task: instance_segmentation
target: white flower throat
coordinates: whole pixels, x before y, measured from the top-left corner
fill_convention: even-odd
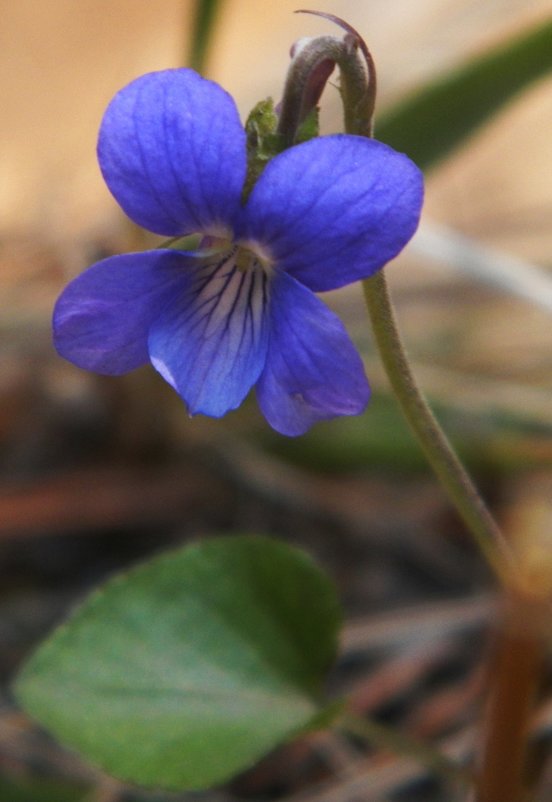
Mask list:
[[[206,338],[220,330],[220,326],[240,337],[248,335],[254,337],[260,329],[268,305],[270,292],[270,280],[273,268],[264,257],[250,247],[219,240],[215,243],[211,240],[202,265],[196,272],[191,290],[194,300],[193,304],[197,323],[203,327],[203,334]]]

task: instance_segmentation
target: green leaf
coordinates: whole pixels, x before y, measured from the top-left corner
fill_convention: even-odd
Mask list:
[[[249,766],[288,737],[315,725],[325,708],[320,702],[323,680],[336,652],[336,638],[340,616],[334,588],[326,576],[302,553],[276,541],[251,535],[211,539],[165,555],[112,580],[93,596],[38,651],[23,670],[16,684],[16,694],[23,706],[59,738],[114,775],[131,782],[170,789],[204,788],[221,782]]]
[[[74,787],[44,779],[30,779],[22,778],[15,781],[0,777],[0,802],[81,802],[86,796],[86,789],[82,787]]]
[[[437,79],[377,118],[376,138],[407,154],[422,168],[427,168],[446,156],[479,126],[487,120],[515,95],[533,81],[545,75],[552,67],[552,20],[539,25],[520,36],[501,44],[481,56]]]

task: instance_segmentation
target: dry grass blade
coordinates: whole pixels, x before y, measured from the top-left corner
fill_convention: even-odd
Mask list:
[[[441,263],[455,272],[466,274],[477,280],[495,287],[502,291],[524,299],[552,313],[552,279],[548,273],[542,269],[505,253],[500,253],[479,244],[469,237],[448,227],[425,223],[419,230],[413,241],[413,248],[420,254],[433,261]]]
[[[385,802],[389,795],[396,792],[408,784],[425,777],[428,772],[426,768],[410,758],[390,758],[388,762],[383,763],[380,755],[362,762],[354,776],[347,771],[347,775],[319,785],[307,792],[293,795],[287,798],[284,802],[352,802],[357,799],[361,799],[365,802]],[[449,760],[461,763],[470,752],[473,741],[473,730],[468,728],[438,743],[435,747]]]
[[[431,641],[469,629],[482,624],[490,618],[493,610],[493,598],[489,595],[482,595],[471,598],[418,605],[414,607],[372,616],[348,623],[343,630],[342,647],[345,651],[381,648],[394,648],[413,642],[419,644],[423,641]]]

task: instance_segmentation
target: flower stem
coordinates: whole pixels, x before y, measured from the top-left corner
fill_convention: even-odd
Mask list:
[[[393,390],[405,416],[436,474],[456,509],[472,534],[489,563],[507,585],[513,578],[515,562],[509,546],[434,416],[414,378],[401,340],[383,270],[363,282],[365,297],[379,351]],[[323,14],[348,31],[339,53],[335,53],[335,43],[330,54],[340,68],[341,92],[345,116],[345,131],[350,134],[371,137],[376,87],[376,73],[372,56],[361,36],[347,24],[332,15]],[[319,59],[327,55],[323,47],[319,51],[313,44]],[[308,70],[303,77],[303,84],[308,83]]]
[[[363,282],[364,294],[379,352],[393,390],[405,416],[433,469],[452,503],[477,542],[485,557],[496,572],[505,582],[509,581],[514,563],[510,548],[474,485],[433,414],[415,380],[399,332],[384,273],[381,271]]]

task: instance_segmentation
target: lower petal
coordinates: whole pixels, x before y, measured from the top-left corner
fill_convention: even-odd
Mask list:
[[[266,312],[268,305],[269,279],[261,269],[242,271],[236,268],[232,252],[218,263],[206,265],[195,271],[193,281],[166,309],[152,326],[149,339],[150,358],[154,366],[187,403],[190,414],[200,413],[214,417],[220,417],[230,410],[239,406],[259,376],[265,364],[269,321]]]
[[[159,250],[111,257],[97,263],[73,280],[65,289],[57,301],[53,316],[54,344],[59,354],[79,367],[107,375],[121,375],[148,362],[147,338],[150,325],[182,283],[187,281],[187,271],[193,263],[193,259],[180,252]]]
[[[271,302],[271,333],[266,365],[257,386],[258,403],[270,426],[282,434],[293,436],[303,434],[316,422],[338,416],[359,414],[365,409],[370,393],[361,359],[339,319],[309,290],[285,273],[280,273],[273,283]]]

